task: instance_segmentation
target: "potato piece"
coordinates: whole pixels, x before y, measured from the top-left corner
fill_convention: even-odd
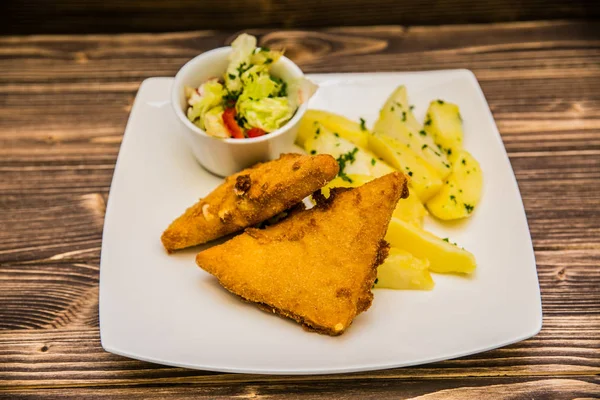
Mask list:
[[[391,248],[388,256],[384,262],[377,269],[377,277],[374,288],[386,288],[398,290],[432,290],[435,284],[428,269],[429,263],[427,260],[423,260],[416,258],[409,252],[395,248]]]
[[[462,119],[457,105],[439,100],[435,100],[430,103],[427,113],[424,125],[425,130],[433,139],[435,143],[441,147],[443,152],[451,154],[462,149],[463,143],[463,134]]]
[[[299,147],[305,147],[305,143],[308,138],[315,135],[316,131],[319,127],[318,121],[306,117],[306,113],[300,121],[298,131],[295,142]]]
[[[400,199],[393,213],[393,216],[409,223],[416,227],[422,227],[423,223],[423,217],[429,214],[414,191],[409,185],[409,197],[405,199]]]
[[[408,223],[399,219],[392,217],[385,239],[392,246],[409,252],[416,257],[429,260],[430,264],[429,269],[434,272],[443,273],[459,273],[470,274],[476,269],[476,261],[473,254],[426,231],[415,227]]]
[[[351,142],[333,133],[319,124],[314,134],[308,137],[305,142],[305,150],[310,154],[329,154],[336,158],[344,157],[346,160],[343,167],[340,164],[340,177],[347,175],[352,174],[366,175],[374,177],[379,177],[395,171],[395,169],[391,167],[386,163],[378,158],[368,150],[358,147]]]
[[[324,127],[334,133],[338,133],[339,136],[353,143],[358,147],[367,148],[369,132],[366,128],[364,130],[359,122],[351,120],[343,116],[326,111],[310,109],[306,111],[302,121],[306,124],[316,121]]]
[[[431,214],[442,220],[452,220],[469,217],[480,200],[483,186],[483,178],[481,169],[478,162],[466,150],[460,150],[451,157],[453,164],[452,173],[446,180],[439,192],[427,201],[426,205]]]
[[[428,214],[426,209],[415,194],[413,189],[409,187],[409,197],[404,199],[399,200],[393,214],[395,217],[412,224],[417,227],[422,227],[423,217]],[[351,174],[346,177],[350,179],[343,179],[338,176],[324,187],[321,190],[323,194],[326,198],[329,197],[329,192],[331,188],[338,187],[358,187],[374,179],[374,177],[363,175]]]
[[[401,142],[385,135],[373,134],[369,138],[369,147],[374,153],[395,168],[408,175],[410,179],[409,184],[414,190],[421,201],[425,202],[440,190],[442,184],[442,180],[435,170],[427,163],[415,154],[408,146]]]
[[[406,94],[406,88],[400,85],[390,96],[380,111],[379,117],[373,128],[373,133],[377,133],[389,136],[403,143],[431,166],[438,174],[442,179],[450,174],[450,165],[447,158],[436,145],[433,139],[423,128],[415,118],[408,104]]]
[[[339,176],[335,178],[331,181],[325,186],[321,189],[321,193],[327,198],[329,197],[329,193],[331,188],[340,187],[344,187],[349,188],[358,187],[376,178],[366,175],[350,174],[346,176],[349,179],[344,179]]]

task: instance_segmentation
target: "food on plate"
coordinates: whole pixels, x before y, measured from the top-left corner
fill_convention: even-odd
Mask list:
[[[394,172],[394,169],[369,151],[359,147],[353,143],[343,138],[338,134],[332,132],[320,124],[314,125],[314,133],[308,137],[304,143],[305,150],[310,154],[329,154],[336,158],[340,166],[339,176],[346,180],[348,174],[355,174],[370,175],[374,177],[379,177]]]
[[[416,227],[406,222],[396,218],[391,219],[386,236],[386,240],[394,247],[407,251],[417,258],[429,260],[429,269],[434,272],[443,273],[457,273],[470,274],[475,270],[476,266],[475,257],[469,252],[450,242],[450,239],[442,239],[425,230]]]
[[[312,109],[306,111],[301,121],[296,142],[299,146],[303,146],[307,138],[314,134],[316,128],[320,125],[326,128],[330,131],[364,149],[368,148],[369,132],[365,125],[365,120],[361,119],[357,122],[337,114],[325,111]]]
[[[303,78],[289,82],[283,80],[272,73],[271,68],[284,53],[257,46],[256,37],[243,33],[232,42],[232,51],[229,56],[229,63],[223,75],[209,79],[196,88],[186,88],[186,97],[188,102],[187,117],[194,124],[205,131],[209,135],[221,138],[234,138],[238,139],[259,137],[279,129],[291,119],[301,103],[305,102],[316,91],[316,85]]]
[[[393,214],[393,216],[412,224],[418,227],[422,227],[423,217],[428,214],[426,209],[415,194],[414,194],[409,184],[409,196],[399,200]],[[376,178],[366,175],[350,174],[346,177],[350,179],[343,179],[339,176],[334,179],[321,189],[321,193],[327,198],[329,194],[330,189],[337,187],[358,187]]]
[[[463,131],[460,111],[457,105],[441,100],[435,100],[430,103],[423,125],[416,119],[408,99],[406,87],[400,85],[387,99],[371,132],[366,126],[363,120],[359,123],[329,112],[308,109],[302,122],[297,142],[310,154],[330,154],[338,161],[340,168],[339,175],[321,190],[326,197],[329,189],[336,187],[356,187],[392,170],[400,171],[407,176],[410,194],[407,199],[400,200],[396,208],[386,237],[392,247],[392,256],[380,267],[378,276],[383,279],[375,287],[432,289],[434,283],[428,272],[471,274],[477,266],[474,256],[465,250],[424,230],[423,217],[429,213],[440,220],[453,220],[470,217],[480,201],[483,184],[481,168],[473,156],[463,148]],[[419,282],[412,286],[409,282]]]
[[[432,290],[435,284],[428,269],[429,265],[429,261],[416,258],[409,252],[392,247],[389,251],[389,254],[385,261],[378,267],[377,276],[375,283],[375,288],[386,288],[398,290]]]
[[[463,137],[462,118],[460,114],[459,107],[455,104],[441,100],[435,100],[430,103],[426,116],[426,123],[424,127],[425,131],[432,137],[434,141],[441,149],[445,153],[450,157],[454,151],[460,150],[463,146]]]
[[[414,190],[421,201],[426,201],[439,191],[442,185],[442,180],[440,176],[430,165],[417,155],[405,144],[391,137],[383,135],[371,135],[369,143],[372,151],[379,157],[398,170],[408,175],[410,179],[409,184]]]
[[[323,186],[335,177],[339,169],[336,160],[328,155],[309,156],[297,154],[284,154],[277,160],[259,164],[226,178],[224,182],[212,192],[189,208],[166,229],[161,238],[163,245],[169,252],[204,243],[254,225],[270,218],[300,202],[304,198]]]
[[[332,190],[328,199],[317,195],[317,205],[309,210],[295,212],[279,223],[263,230],[250,228],[244,233],[222,244],[200,252],[195,259],[199,266],[216,277],[226,289],[270,312],[294,319],[308,329],[331,335],[341,335],[348,327],[356,315],[370,308],[373,297],[371,290],[376,278],[376,268],[387,257],[388,245],[383,239],[393,211],[399,199],[408,195],[405,177],[399,173],[391,173],[352,190],[340,188]]]
[[[407,98],[406,89],[404,86],[399,86],[390,96],[380,111],[379,117],[373,128],[374,135],[381,134],[394,138],[403,143],[425,161],[439,174],[442,179],[449,175],[451,167],[445,154],[439,149],[431,136],[424,130],[422,125],[418,123],[413,114]],[[427,126],[430,123],[427,119],[424,124]]]
[[[452,172],[446,179],[440,191],[427,201],[426,205],[431,214],[442,220],[452,220],[469,217],[473,212],[480,200],[483,186],[483,176],[478,162],[465,150],[455,150],[451,158],[453,163]]]

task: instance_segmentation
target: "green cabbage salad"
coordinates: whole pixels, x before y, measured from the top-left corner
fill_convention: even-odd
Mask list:
[[[222,138],[235,138],[239,139],[257,137],[270,133],[282,127],[292,118],[299,105],[310,97],[316,89],[316,85],[305,79],[299,79],[293,82],[286,82],[270,74],[271,66],[278,61],[283,52],[257,46],[257,38],[247,34],[242,34],[233,41],[227,69],[222,77],[210,79],[203,83],[197,88],[186,87],[186,95],[189,107],[187,111],[188,119],[211,136]]]

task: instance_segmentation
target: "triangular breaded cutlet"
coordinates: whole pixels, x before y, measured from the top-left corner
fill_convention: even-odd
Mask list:
[[[166,229],[161,238],[163,245],[169,252],[204,243],[257,224],[270,218],[293,206],[309,195],[326,184],[336,176],[339,168],[335,159],[329,155],[310,156],[297,154],[282,154],[279,159],[259,164],[226,178],[225,182],[208,195],[189,208]]]
[[[392,173],[353,189],[333,189],[328,199],[317,195],[317,205],[312,209],[295,212],[279,223],[262,230],[250,228],[244,233],[224,243],[201,252],[196,257],[197,265],[217,277],[221,284],[230,291],[266,310],[294,319],[308,329],[331,335],[338,335],[344,332],[356,315],[370,307],[373,296],[371,291],[376,275],[376,267],[386,259],[389,246],[384,239],[392,213],[399,199],[408,196],[407,181],[402,173]]]

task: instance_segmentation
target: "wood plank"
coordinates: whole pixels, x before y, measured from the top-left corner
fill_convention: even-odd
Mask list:
[[[249,398],[257,399],[290,398],[313,399],[402,399],[426,400],[447,399],[488,398],[510,400],[542,398],[563,399],[590,399],[595,397],[600,389],[598,378],[571,376],[566,378],[543,379],[529,378],[465,378],[459,382],[443,379],[406,381],[402,380],[371,380],[355,379],[342,382],[336,380],[330,381],[321,381],[317,384],[307,381],[282,384],[277,382],[259,380],[251,383],[219,385],[194,384],[183,386],[169,385],[138,387],[97,387],[92,390],[80,388],[40,389],[16,390],[5,393],[0,392],[0,399],[54,399],[60,390],[60,398],[69,399],[111,399],[115,398],[140,399],[166,399],[170,398],[187,399],[209,398],[214,399]]]
[[[326,2],[313,0],[264,1],[260,2],[235,0],[203,1],[182,0],[176,3],[165,0],[125,3],[116,0],[88,1],[84,5],[74,0],[55,0],[51,8],[42,0],[32,0],[25,2],[6,0],[3,5],[0,33],[19,34],[41,33],[142,32],[178,31],[204,29],[236,29],[252,27],[286,28],[299,27],[319,27],[331,25],[371,25],[394,24],[421,25],[478,23],[542,19],[581,18],[592,18],[600,16],[598,10],[590,0],[576,0],[566,3],[558,0],[517,2],[506,0],[493,0],[483,3],[470,0],[456,0],[413,2],[396,2],[392,0],[380,0],[373,2],[362,0],[331,0]]]
[[[598,317],[583,316],[566,318],[546,316],[544,331],[535,338],[503,348],[473,356],[415,367],[349,374],[318,376],[268,376],[241,374],[225,374],[168,367],[132,360],[104,352],[100,347],[98,331],[79,322],[68,328],[20,331],[16,330],[0,332],[0,355],[3,367],[0,371],[0,388],[41,387],[148,385],[168,382],[179,385],[197,384],[218,385],[255,382],[259,380],[288,384],[301,381],[346,381],[360,379],[390,380],[447,379],[467,376],[484,378],[495,377],[550,377],[564,375],[592,375],[600,373],[600,359],[597,349],[600,345],[600,338],[594,334],[600,322]],[[90,306],[87,310],[95,309]]]

